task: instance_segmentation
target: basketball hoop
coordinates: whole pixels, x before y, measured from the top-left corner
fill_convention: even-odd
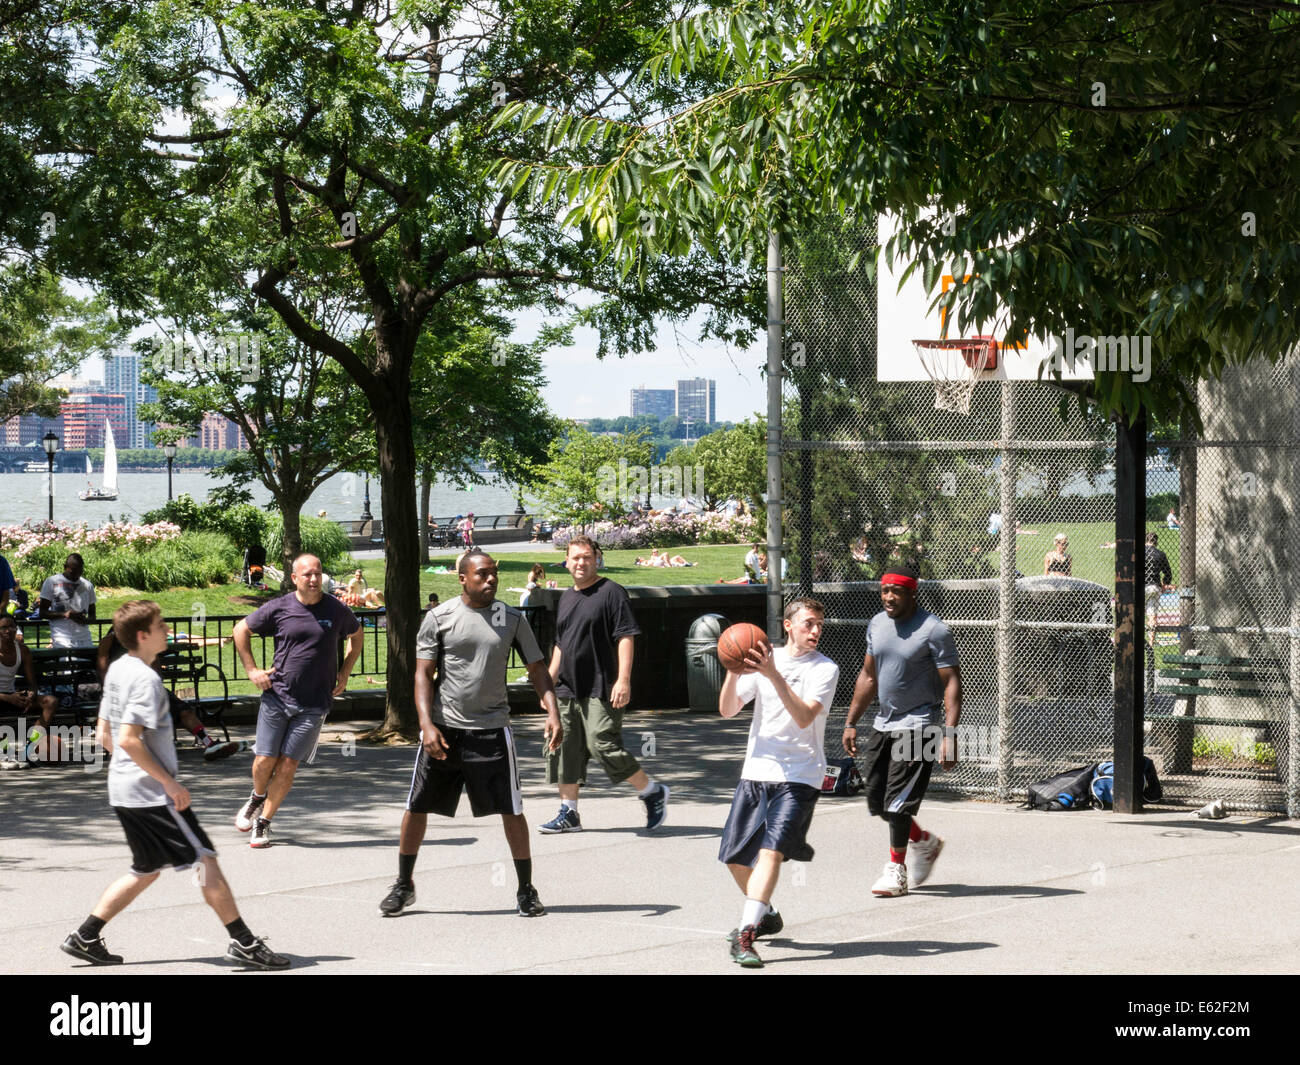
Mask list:
[[[997,341],[991,337],[973,337],[964,339],[942,340],[912,340],[921,365],[934,384],[936,392],[935,408],[968,414],[975,387],[983,373],[997,368]]]

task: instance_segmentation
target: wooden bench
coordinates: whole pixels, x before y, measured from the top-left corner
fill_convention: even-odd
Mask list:
[[[180,641],[169,645],[159,657],[157,664],[164,683],[175,696],[179,685],[193,687],[193,697],[176,696],[190,706],[205,728],[218,727],[227,742],[231,738],[223,715],[232,703],[228,679],[218,664],[206,660],[205,647]],[[222,695],[200,697],[200,682],[220,685]],[[177,729],[178,740],[182,732]]]
[[[59,701],[61,712],[70,712],[77,726],[89,725],[97,718],[101,694],[99,677],[96,667],[96,648],[27,648],[25,652],[31,654],[39,691],[52,692]]]
[[[1167,772],[1190,772],[1192,767],[1192,739],[1196,725],[1264,731],[1275,748],[1280,744],[1285,723],[1279,718],[1213,716],[1196,713],[1196,699],[1245,700],[1278,699],[1288,697],[1290,691],[1280,664],[1274,660],[1260,660],[1243,657],[1222,657],[1188,654],[1165,656],[1164,666],[1158,670],[1157,694],[1187,701],[1187,713],[1147,713],[1146,718],[1157,735],[1164,733],[1172,742],[1173,750]]]

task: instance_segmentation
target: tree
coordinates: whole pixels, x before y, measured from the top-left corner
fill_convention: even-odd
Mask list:
[[[617,470],[622,453],[618,442],[611,437],[596,435],[576,423],[569,422],[566,434],[553,440],[548,451],[547,462],[536,470],[538,495],[545,513],[560,523],[577,526],[583,529],[614,514],[617,503],[610,489],[610,470]]]
[[[501,152],[546,151],[546,132],[492,129],[493,116],[508,101],[536,100],[586,115],[642,115],[680,100],[682,90],[637,82],[651,27],[662,23],[671,10],[665,0],[636,0],[613,9],[598,0],[574,0],[559,9],[549,0],[527,0],[493,9],[440,0],[410,0],[398,9],[374,0],[334,6],[300,0],[234,7],[204,0],[195,4],[114,8],[86,97],[106,107],[101,127],[115,139],[80,161],[80,187],[99,196],[87,230],[119,233],[99,261],[86,265],[127,306],[155,298],[175,316],[195,300],[251,295],[272,311],[301,344],[336,361],[367,400],[374,423],[388,559],[388,727],[411,730],[415,631],[421,614],[411,574],[419,558],[414,486],[418,469],[411,397],[421,336],[458,328],[459,317],[448,309],[461,293],[479,293],[501,312],[531,305],[599,330],[599,353],[651,350],[658,315],[683,321],[703,304],[712,308],[705,332],[747,344],[760,314],[756,279],[722,258],[703,255],[653,264],[637,286],[590,253],[588,229],[558,217],[546,203],[491,184],[482,175]],[[297,297],[327,287],[345,293],[356,320],[334,332]],[[612,149],[589,139],[556,150],[572,161],[602,162]],[[585,288],[601,298],[573,313],[568,296]]]
[[[653,122],[605,122],[596,131],[620,149],[605,165],[579,169],[563,158],[520,157],[501,165],[497,178],[515,188],[531,182],[589,222],[625,272],[641,272],[659,253],[686,254],[695,247],[761,251],[770,227],[789,240],[825,216],[894,213],[906,222],[885,252],[922,270],[933,292],[942,261],[960,278],[943,299],[964,331],[975,320],[992,318],[999,298],[1010,308],[1007,335],[1063,336],[1067,326],[1092,335],[1151,334],[1156,366],[1147,382],[1116,370],[1101,371],[1086,392],[1105,415],[1147,412],[1172,419],[1193,408],[1196,382],[1253,357],[1280,358],[1294,343],[1300,270],[1300,177],[1294,164],[1300,103],[1300,24],[1294,4],[1249,5],[1211,0],[1190,7],[1175,0],[880,5],[870,0],[833,0],[817,4],[749,0],[725,11],[702,11],[667,27],[647,73],[672,84],[706,71],[729,78],[728,87]],[[500,120],[538,121],[540,116],[518,104]],[[557,113],[547,125],[572,137],[575,124]]]
[[[757,518],[759,535],[765,528],[766,513],[761,501],[766,489],[766,423],[763,418],[727,429],[714,431],[687,446],[680,446],[669,453],[666,462],[671,466],[700,467],[700,480],[695,491],[709,511],[728,499],[744,500]]]
[[[53,377],[75,370],[89,356],[107,353],[123,337],[125,331],[99,299],[83,300],[68,296],[55,276],[40,268],[13,264],[0,268],[0,424],[17,415],[33,413],[52,418],[59,416],[61,392],[47,384]]]
[[[314,491],[335,475],[351,467],[339,459],[364,451],[369,412],[335,362],[295,338],[266,314],[234,322],[212,316],[198,338],[178,328],[164,339],[152,338],[140,344],[152,363],[141,377],[157,389],[158,401],[143,406],[142,417],[171,427],[154,431],[159,442],[172,442],[195,433],[205,414],[216,411],[239,426],[250,446],[208,473],[238,490],[255,481],[266,486],[283,520],[280,567],[288,579],[294,557],[302,551],[300,513]],[[317,305],[313,316],[326,322],[332,318],[329,307]]]

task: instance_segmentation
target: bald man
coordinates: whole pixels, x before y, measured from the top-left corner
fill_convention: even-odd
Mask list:
[[[356,616],[337,599],[322,592],[323,572],[320,560],[309,553],[295,557],[290,575],[295,590],[270,601],[234,626],[234,645],[250,680],[262,691],[254,750],[252,793],[235,818],[236,829],[252,833],[249,846],[257,850],[271,846],[270,821],[287,796],[300,761],[313,761],[317,743],[333,697],[344,691],[353,665],[362,651],[363,634]],[[273,668],[263,671],[253,658],[251,637],[252,633],[275,638]],[[339,643],[348,638],[348,651],[342,666],[338,666]]]

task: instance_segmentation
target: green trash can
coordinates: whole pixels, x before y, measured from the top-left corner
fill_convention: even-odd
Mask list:
[[[716,653],[719,636],[730,623],[723,615],[713,613],[703,615],[695,620],[688,631],[686,646],[688,701],[691,710],[702,713],[713,713],[717,712],[718,698],[727,674],[718,659]]]

